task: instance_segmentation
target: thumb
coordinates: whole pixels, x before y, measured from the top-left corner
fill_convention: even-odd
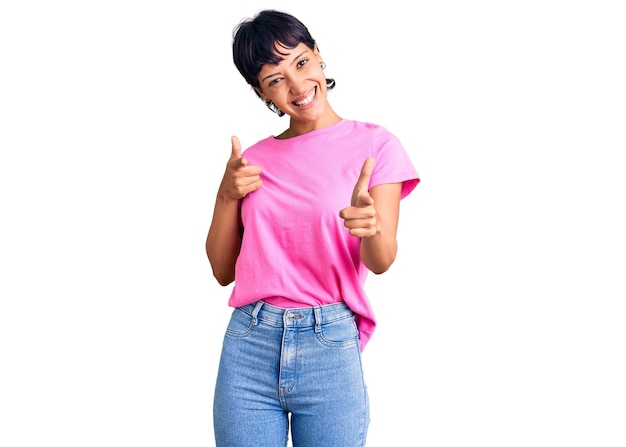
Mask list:
[[[362,167],[360,175],[355,187],[355,189],[361,190],[365,189],[366,190],[368,189],[375,162],[373,158],[369,157],[365,161]]]
[[[352,199],[352,206],[356,206],[358,197],[364,195],[369,196],[368,191],[369,184],[373,170],[375,162],[373,158],[369,157],[365,161],[362,167],[360,175],[354,188]]]
[[[239,162],[238,166],[244,166],[247,164],[247,160],[241,156],[241,144],[237,136],[232,135],[231,140],[231,155],[230,159],[231,161],[235,160]]]
[[[237,159],[241,158],[241,145],[239,140],[237,136],[232,136],[231,139],[231,144],[232,148],[231,153],[231,159]]]

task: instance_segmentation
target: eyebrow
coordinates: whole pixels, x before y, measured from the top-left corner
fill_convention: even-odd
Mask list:
[[[293,58],[292,64],[296,61],[309,50],[307,49],[308,50],[304,50],[304,51]],[[280,73],[274,73],[269,75],[268,75],[261,79],[261,82],[263,82],[267,79],[274,76],[278,75]]]

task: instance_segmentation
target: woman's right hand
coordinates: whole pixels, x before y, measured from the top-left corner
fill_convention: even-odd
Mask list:
[[[241,156],[241,145],[239,140],[236,136],[232,136],[231,141],[232,147],[231,156],[227,164],[226,170],[220,188],[219,194],[225,199],[238,200],[261,187],[262,181],[260,176],[261,172],[261,167],[254,165],[248,165],[248,160]]]

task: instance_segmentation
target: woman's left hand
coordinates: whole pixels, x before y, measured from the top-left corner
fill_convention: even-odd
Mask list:
[[[352,236],[363,238],[374,236],[380,231],[379,227],[377,211],[374,205],[374,200],[370,194],[368,188],[375,161],[370,157],[363,164],[359,178],[354,188],[351,200],[351,206],[347,208],[342,209],[339,214],[344,221],[344,225],[349,229]]]

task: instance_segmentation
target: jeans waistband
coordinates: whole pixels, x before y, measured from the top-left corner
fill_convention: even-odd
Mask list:
[[[298,327],[302,327],[317,326],[346,318],[352,317],[354,314],[345,303],[341,302],[327,305],[301,308],[291,308],[287,309],[274,306],[258,300],[257,302],[242,306],[237,309],[239,309],[252,317],[253,324],[257,324],[260,321],[267,324],[279,327],[285,326]]]

